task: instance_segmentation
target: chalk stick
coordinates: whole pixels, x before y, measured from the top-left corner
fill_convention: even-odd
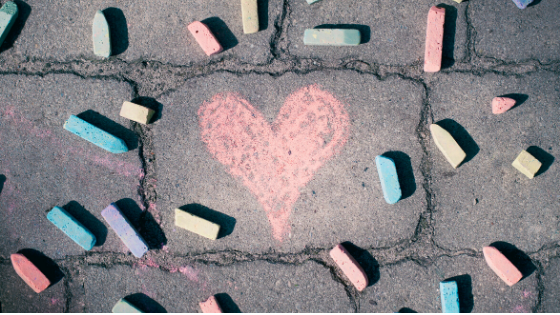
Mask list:
[[[94,53],[95,55],[107,58],[111,56],[111,42],[109,28],[107,21],[103,13],[99,10],[95,12],[92,28],[92,33]]]
[[[123,242],[131,251],[135,257],[140,258],[148,251],[148,247],[143,239],[119,209],[116,204],[112,203],[100,213]]]
[[[454,0],[455,2],[460,3],[464,0]]]
[[[10,31],[18,15],[18,8],[16,4],[11,1],[7,1],[0,9],[0,45],[2,44]]]
[[[368,284],[368,280],[367,276],[362,268],[359,264],[341,244],[339,244],[330,251],[330,255],[337,265],[349,279],[351,283],[355,286],[357,290],[361,291],[365,289]]]
[[[455,168],[457,168],[465,158],[466,154],[451,135],[451,134],[438,125],[433,123],[430,127],[431,134],[437,147],[443,154],[450,164]]]
[[[516,101],[513,99],[505,97],[495,97],[492,101],[492,110],[493,114],[500,114],[504,113],[510,109],[515,105]]]
[[[440,289],[442,309],[442,313],[459,313],[460,311],[459,299],[457,281],[441,281],[440,284]]]
[[[513,1],[519,9],[524,9],[535,0],[513,0]]]
[[[243,30],[245,34],[250,34],[255,33],[259,31],[259,22],[258,11],[257,0],[241,0],[242,18],[243,26]]]
[[[221,227],[217,224],[194,215],[179,209],[175,209],[175,225],[182,228],[190,231],[210,239],[215,240],[217,239],[220,228]]]
[[[23,255],[15,253],[10,256],[13,268],[16,272],[25,282],[28,285],[37,293],[39,293],[49,287],[50,283],[49,279],[30,261]]]
[[[306,29],[304,33],[304,41],[303,39],[305,45],[316,45],[339,46],[355,46],[360,44],[361,40],[361,34],[359,30],[355,29]]]
[[[522,274],[503,254],[494,247],[488,246],[483,248],[483,253],[486,261],[488,265],[508,286],[512,286],[523,278]]]
[[[426,37],[425,55],[424,64],[424,72],[437,72],[441,70],[443,42],[444,29],[445,13],[445,9],[434,6],[429,10]]]
[[[207,300],[199,303],[199,305],[203,313],[223,313],[223,312],[220,306],[215,297],[216,296],[210,296]]]
[[[209,28],[204,24],[198,21],[195,21],[188,25],[188,29],[192,35],[193,35],[200,46],[207,55],[207,57],[220,52],[224,49],[222,47]]]
[[[114,306],[112,309],[112,313],[144,313],[124,299],[120,299]]]
[[[78,116],[71,115],[64,125],[64,129],[65,129],[82,138],[112,153],[123,153],[128,151],[126,144],[123,140],[77,117]]]
[[[309,4],[312,4],[316,2],[320,1],[322,0],[307,0],[308,5]]]
[[[125,101],[121,107],[120,116],[143,124],[148,124],[154,115],[155,111],[149,108],[130,102]]]
[[[532,179],[536,174],[542,165],[543,164],[525,150],[522,150],[521,152],[511,165],[529,178]]]
[[[380,155],[375,159],[379,177],[380,179],[384,197],[387,203],[394,204],[399,201],[402,196],[401,188],[400,186],[395,164],[393,160],[389,158]]]
[[[47,219],[51,222],[58,228],[62,231],[76,243],[86,250],[91,250],[96,243],[96,239],[94,235],[85,227],[73,217],[63,209],[59,207],[55,206],[47,215]]]

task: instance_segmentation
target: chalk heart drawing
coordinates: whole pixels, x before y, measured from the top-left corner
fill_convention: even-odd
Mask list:
[[[345,106],[330,93],[314,85],[299,89],[288,97],[272,125],[267,121],[263,115],[238,93],[219,93],[200,107],[198,113],[202,140],[214,158],[226,166],[229,173],[241,180],[257,199],[264,209],[272,229],[273,237],[281,242],[291,230],[289,220],[293,205],[299,197],[300,191],[312,178],[315,172],[328,160],[340,151],[348,139],[350,122]]]

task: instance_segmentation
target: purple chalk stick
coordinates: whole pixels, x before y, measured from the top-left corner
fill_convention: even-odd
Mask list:
[[[513,1],[519,9],[524,9],[530,4],[534,1],[532,0],[513,0]]]
[[[148,250],[146,243],[122,213],[115,203],[112,203],[100,213],[123,242],[137,258],[141,258]]]

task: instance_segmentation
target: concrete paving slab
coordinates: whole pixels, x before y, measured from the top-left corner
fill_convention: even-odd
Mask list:
[[[312,262],[307,262],[301,265],[272,264],[262,261],[235,264],[228,266],[204,265],[200,264],[180,266],[166,266],[162,268],[156,265],[149,267],[145,265],[129,266],[119,265],[106,268],[95,266],[86,267],[84,284],[85,290],[86,312],[108,312],[119,299],[124,297],[145,312],[155,312],[159,311],[196,313],[200,311],[198,303],[215,294],[224,311],[265,312],[353,312],[343,285],[333,280],[328,269]]]
[[[360,312],[382,312],[387,313],[413,311],[423,313],[441,313],[439,282],[450,279],[457,281],[459,290],[460,308],[461,312],[483,313],[514,312],[531,312],[536,305],[538,299],[537,278],[534,272],[511,288],[501,281],[485,263],[484,258],[461,255],[456,257],[440,257],[432,263],[427,263],[422,266],[413,261],[405,261],[385,267],[381,267],[379,281],[365,290],[360,301]]]
[[[432,170],[433,188],[436,198],[435,217],[437,221],[435,232],[436,242],[445,248],[452,249],[470,248],[480,251],[482,247],[496,241],[509,242],[524,251],[537,251],[542,245],[560,240],[559,219],[560,215],[558,187],[560,183],[557,159],[560,155],[558,120],[560,113],[560,81],[557,74],[546,72],[540,72],[516,77],[491,74],[480,76],[460,74],[441,75],[431,89],[430,100],[435,122],[453,131],[460,145],[466,150],[467,156],[464,163],[455,170],[451,168],[431,141],[430,147],[434,161]],[[511,165],[521,150],[526,150],[543,162],[543,166],[534,179],[529,179]],[[493,115],[491,109],[491,98],[509,94],[516,98],[519,104],[505,114]]]
[[[290,0],[291,20],[288,28],[289,52],[295,56],[305,58],[316,58],[332,61],[339,59],[355,59],[387,65],[406,65],[423,61],[428,12],[431,6],[442,4],[446,9],[446,26],[444,32],[443,68],[447,68],[453,65],[455,61],[463,59],[466,55],[467,39],[466,33],[467,27],[465,16],[466,3],[459,4],[449,1],[445,2],[429,0],[422,0],[410,2],[404,1],[364,1],[354,0],[348,1],[343,4],[333,0],[321,1],[310,5],[300,0]],[[304,46],[303,41],[304,29],[320,27],[336,28],[338,24],[345,28],[358,28],[362,34],[362,44],[356,47],[334,47]]]
[[[382,82],[372,76],[340,71],[302,75],[288,74],[275,78],[265,75],[238,76],[222,73],[190,80],[181,88],[157,100],[163,105],[162,118],[154,124],[154,142],[157,154],[158,190],[158,210],[162,215],[163,228],[168,240],[169,250],[174,253],[189,253],[233,249],[251,252],[263,252],[271,250],[296,252],[308,247],[329,248],[343,241],[350,241],[359,247],[387,246],[411,237],[414,232],[421,212],[425,210],[425,195],[421,185],[423,178],[419,170],[422,154],[415,132],[422,105],[423,89],[412,82],[392,77]],[[277,178],[290,178],[292,173],[283,173],[284,168],[291,168],[293,174],[306,171],[292,165],[314,166],[308,163],[321,158],[318,149],[310,153],[305,150],[314,143],[307,143],[304,149],[297,145],[313,138],[312,133],[296,141],[291,148],[275,154],[291,162],[278,169],[275,163],[260,165],[266,161],[268,152],[260,148],[271,143],[270,150],[275,150],[282,147],[273,136],[264,141],[253,135],[254,148],[245,148],[256,158],[251,162],[256,172],[243,173],[243,169],[234,177],[229,169],[220,162],[201,138],[201,119],[198,112],[202,104],[206,107],[220,102],[220,97],[210,102],[217,93],[235,92],[254,106],[253,113],[240,120],[241,129],[254,128],[259,136],[269,137],[270,125],[278,114],[282,120],[298,112],[287,105],[281,109],[289,94],[292,106],[326,104],[343,103],[348,115],[346,135],[326,132],[326,138],[321,138],[329,147],[334,139],[341,140],[339,153],[324,162],[306,185],[302,177],[291,178],[299,190],[289,190],[286,198],[295,198],[293,205],[280,199],[285,190],[274,188]],[[403,188],[403,199],[392,206],[385,202],[375,165],[375,155],[386,154],[396,161]],[[174,209],[183,206],[186,210],[215,221],[224,227],[218,240],[212,241],[176,227],[174,223]],[[326,118],[310,112],[301,125],[296,125],[290,138],[307,131],[304,127]],[[275,205],[271,228],[262,205]],[[278,136],[292,128],[277,124],[274,128]],[[308,99],[320,96],[323,103],[306,104]],[[237,131],[225,126],[224,138]],[[344,124],[333,118],[328,124],[339,127]],[[304,90],[300,90],[315,84],[321,91]],[[205,134],[218,130],[207,127]],[[210,147],[220,143],[221,135]]]
[[[91,231],[97,237],[97,250],[124,252],[128,251],[113,232],[109,232],[100,213],[109,203],[124,199],[139,201],[138,186],[143,175],[142,167],[138,155],[137,135],[127,128],[130,123],[119,115],[120,106],[124,100],[131,100],[132,90],[128,84],[109,80],[82,79],[76,76],[62,75],[30,76],[4,75],[0,79],[0,118],[0,180],[0,255],[7,258],[11,254],[23,248],[35,249],[54,259],[83,254],[84,250],[47,220],[46,215],[54,206],[61,206]],[[107,152],[63,129],[64,122],[72,113],[124,139],[131,151],[118,155]]]
[[[560,266],[560,260],[557,258],[553,258],[546,262],[544,267],[544,271],[542,277],[543,288],[542,307],[542,312],[552,313],[556,313],[560,312],[560,305],[558,301],[558,292],[560,288],[560,272],[559,274]]]

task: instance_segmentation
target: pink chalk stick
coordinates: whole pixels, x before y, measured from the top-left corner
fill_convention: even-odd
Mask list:
[[[354,286],[360,291],[364,290],[368,284],[368,279],[363,269],[357,262],[347,251],[340,243],[330,251],[330,255],[338,266],[349,279]]]
[[[493,114],[500,114],[504,113],[510,109],[515,105],[516,101],[513,99],[505,97],[495,97],[492,101],[492,110]]]
[[[198,21],[196,21],[188,25],[188,29],[195,38],[198,43],[204,51],[208,56],[221,52],[223,49],[222,47],[213,34],[209,28],[204,24]]]
[[[437,72],[441,70],[443,37],[444,33],[445,9],[432,6],[428,14],[428,18],[426,38],[425,56],[424,63],[424,72]]]
[[[222,310],[217,301],[215,297],[216,296],[210,296],[207,300],[199,303],[203,313],[222,313]]]
[[[22,254],[12,254],[10,258],[14,269],[19,276],[37,293],[39,293],[48,288],[51,283],[45,275],[30,261]]]
[[[521,280],[522,276],[521,272],[499,251],[495,247],[489,246],[483,248],[483,253],[486,261],[489,267],[509,286],[511,286]]]

